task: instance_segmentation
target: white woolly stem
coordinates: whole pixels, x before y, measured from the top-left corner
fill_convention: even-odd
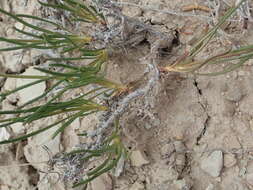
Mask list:
[[[104,122],[100,125],[96,131],[91,131],[93,132],[88,133],[88,136],[94,137],[95,136],[102,134],[105,129],[107,129],[117,118],[123,114],[131,102],[138,97],[145,95],[151,90],[159,79],[159,71],[157,67],[154,59],[152,59],[151,63],[147,63],[148,67],[150,70],[150,74],[152,74],[152,76],[145,87],[140,89],[138,89],[128,95],[119,103],[119,107],[115,110],[109,118],[109,119]],[[101,137],[97,137],[99,138],[98,142],[99,142]]]

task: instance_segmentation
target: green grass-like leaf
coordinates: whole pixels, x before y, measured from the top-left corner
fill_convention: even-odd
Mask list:
[[[82,185],[86,185],[93,180],[103,174],[111,170],[116,167],[118,163],[122,156],[127,157],[127,151],[121,141],[120,134],[119,124],[118,120],[116,121],[115,122],[114,129],[113,133],[109,136],[105,140],[100,149],[90,150],[81,149],[72,151],[73,152],[68,153],[69,157],[71,155],[80,155],[81,158],[86,162],[95,157],[104,157],[104,161],[102,163],[86,174],[86,179],[82,180],[79,182],[73,185],[73,187],[77,187]]]
[[[88,59],[91,57],[94,58],[99,50],[93,49],[89,49],[88,46],[92,41],[92,38],[84,35],[74,34],[69,30],[56,22],[36,16],[21,14],[16,14],[8,12],[0,8],[0,13],[8,16],[27,27],[34,30],[34,32],[18,29],[14,27],[16,31],[32,39],[11,39],[4,37],[0,37],[0,41],[3,41],[8,43],[13,44],[13,47],[1,48],[0,51],[10,51],[22,49],[28,49],[32,48],[37,49],[56,49],[63,54],[78,51],[84,54],[79,57],[63,57],[51,58],[51,60],[60,61]],[[101,23],[101,18],[100,14],[93,9],[78,1],[74,0],[64,0],[63,3],[57,4],[48,4],[40,2],[41,5],[48,6],[54,8],[70,11],[75,19],[84,19],[90,22]],[[32,23],[35,22],[40,22],[51,26],[55,28],[55,30],[42,27],[44,25],[37,25]],[[24,19],[29,19],[33,21],[31,22],[27,21]]]
[[[4,120],[0,120],[0,127],[7,127],[14,123],[21,122],[25,124],[48,117],[51,117],[55,115],[68,114],[70,115],[66,122],[63,122],[61,127],[57,129],[53,137],[54,137],[60,133],[73,122],[76,118],[85,116],[98,111],[105,111],[107,108],[94,102],[94,98],[111,90],[121,91],[124,87],[108,80],[99,75],[100,66],[105,60],[98,63],[96,61],[92,61],[90,65],[80,67],[71,65],[61,64],[51,64],[50,67],[62,68],[66,70],[63,72],[52,71],[49,67],[49,69],[35,68],[48,76],[43,75],[39,76],[29,75],[0,74],[0,76],[5,77],[28,79],[33,79],[34,81],[11,91],[3,92],[0,96],[3,99],[10,95],[23,89],[48,80],[56,82],[41,95],[27,102],[16,110],[6,110],[0,111],[0,115],[13,114],[15,118]],[[60,101],[66,92],[67,93],[73,89],[86,86],[91,84],[95,84],[100,85],[96,88],[69,101]],[[61,90],[49,98],[46,103],[31,108],[31,104],[42,99],[61,84],[64,84]],[[44,131],[43,129],[31,134],[36,134]],[[15,117],[15,116],[15,115],[22,114],[22,116]],[[18,138],[23,140],[26,136]],[[11,141],[3,141],[6,143]],[[103,55],[102,59],[104,59]],[[97,58],[101,59],[101,57]]]
[[[44,6],[53,8],[57,9],[61,9],[72,13],[73,15],[73,20],[77,20],[92,23],[104,23],[104,17],[99,13],[92,7],[86,5],[80,1],[76,0],[64,0],[63,3],[56,4],[44,3],[39,1],[40,4]]]
[[[179,61],[175,63],[164,68],[163,70],[167,71],[182,72],[193,72],[194,74],[210,76],[215,76],[233,71],[243,65],[248,60],[253,58],[253,45],[244,46],[235,50],[230,50],[225,52],[208,58],[204,60],[195,61],[195,56],[198,55],[201,50],[208,45],[210,41],[216,34],[218,29],[224,24],[226,20],[232,16],[235,12],[246,0],[242,0],[237,6],[229,9],[226,13],[214,27],[205,35],[201,39],[195,43],[189,53],[181,57]],[[199,70],[201,68],[208,65],[222,64],[225,63],[228,65],[219,71],[208,73],[200,73]],[[229,63],[232,62],[234,63]]]
[[[93,38],[88,35],[82,34],[76,34],[56,22],[36,16],[23,14],[16,14],[8,12],[0,8],[0,13],[5,15],[24,25],[24,29],[14,28],[14,30],[23,36],[19,39],[15,39],[6,37],[0,37],[0,41],[10,44],[10,47],[1,47],[0,51],[11,51],[23,49],[36,49],[53,50],[59,52],[61,57],[47,57],[45,61],[55,61],[48,68],[36,67],[34,68],[41,72],[41,75],[24,75],[0,73],[0,77],[5,78],[13,78],[30,80],[30,82],[10,91],[5,91],[0,94],[0,103],[9,96],[37,84],[44,82],[48,82],[49,86],[42,94],[20,105],[14,110],[0,110],[0,116],[13,116],[6,119],[0,119],[0,128],[5,128],[20,122],[24,125],[30,124],[32,128],[32,122],[39,121],[56,116],[56,120],[41,128],[0,142],[0,145],[18,142],[42,133],[52,128],[56,128],[51,137],[54,138],[65,130],[76,119],[101,111],[107,111],[108,109],[105,105],[96,102],[96,98],[102,95],[111,96],[123,92],[128,87],[106,79],[103,74],[103,65],[108,61],[108,51],[105,49],[97,49],[93,48]],[[106,139],[103,143],[100,148],[93,150],[85,150],[81,149],[70,152],[66,156],[80,155],[80,161],[85,162],[89,162],[92,158],[97,157],[105,158],[104,162],[91,171],[87,173],[87,178],[73,185],[75,187],[87,184],[92,180],[115,167],[122,156],[126,155],[126,150],[122,144],[120,136],[119,123],[116,122],[114,131]],[[62,3],[54,4],[39,2],[43,6],[70,12],[71,13],[70,20],[106,25],[104,16],[93,7],[85,4],[78,0],[63,0]],[[75,89],[91,86],[95,86],[92,90],[88,90],[83,94],[77,96],[69,100],[64,100],[64,96]],[[91,62],[83,66],[76,66],[68,61],[87,60]],[[76,54],[79,56],[71,56]]]

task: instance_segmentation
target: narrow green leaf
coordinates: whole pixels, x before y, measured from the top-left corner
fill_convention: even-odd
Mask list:
[[[41,72],[55,76],[62,77],[66,77],[64,78],[70,77],[74,77],[78,75],[78,73],[76,72],[71,72],[65,73],[67,72],[63,73],[51,71],[50,70],[36,67],[35,69]]]
[[[246,61],[250,59],[250,57],[247,57],[242,59],[238,62],[240,63],[232,64],[227,67],[222,71],[218,72],[206,73],[196,73],[197,75],[210,76],[215,76],[225,74],[234,70],[242,66]]]
[[[17,17],[30,18],[36,20],[38,20],[43,22],[48,23],[54,26],[60,28],[64,28],[62,26],[56,23],[46,19],[43,19],[43,18],[31,15],[22,14],[18,14],[16,15]]]
[[[91,177],[90,177],[87,179],[75,184],[72,186],[73,188],[77,187],[81,185],[88,184],[88,183],[96,178],[101,175],[109,171],[114,167],[116,166],[121,156],[121,153],[120,156],[119,154],[115,160],[111,160],[109,164],[105,168],[101,170],[97,173]]]
[[[22,30],[19,29],[14,26],[13,29],[18,32],[20,33],[34,38],[43,39],[42,37],[33,33]]]
[[[52,61],[57,61],[55,62],[60,61],[73,61],[80,60],[89,59],[93,59],[93,57],[89,57],[85,56],[87,57],[81,56],[79,57],[67,57],[63,58],[65,57],[53,58],[48,58],[45,60]]]
[[[212,38],[220,27],[221,26],[225,23],[225,22],[245,1],[246,0],[242,0],[236,7],[232,8],[230,8],[217,24],[201,39],[196,43],[190,52],[190,56],[193,57],[198,53],[200,52],[200,50],[204,48]]]
[[[9,95],[24,89],[36,84],[38,84],[45,81],[45,79],[40,79],[42,80],[39,80],[26,84],[19,87],[13,90],[6,92],[0,94],[0,97],[4,97],[4,98],[8,96]]]
[[[55,33],[51,31],[43,28],[38,27],[34,25],[30,24],[27,22],[21,19],[14,14],[12,13],[10,13],[0,8],[0,12],[6,15],[7,15],[12,18],[28,27],[36,30],[39,31],[47,33]]]
[[[67,127],[76,119],[81,116],[84,112],[82,111],[79,112],[70,117],[68,121],[63,124],[60,128],[58,128],[52,136],[52,140],[53,139],[60,133],[64,131],[66,127]]]
[[[55,100],[63,95],[68,89],[69,88],[65,88],[63,89],[59,92],[45,104],[42,106],[37,110],[32,114],[34,115],[32,115],[27,119],[25,123],[28,123],[34,120],[38,117],[38,113],[42,112],[47,110],[49,105]]]
[[[35,131],[26,135],[24,135],[20,137],[7,140],[2,141],[1,140],[0,145],[3,144],[7,144],[15,142],[24,140],[28,138],[39,134],[59,124],[69,118],[65,118],[52,124],[46,127]]]
[[[94,150],[85,149],[75,150],[68,153],[67,155],[80,154],[85,153],[100,154],[104,153],[109,152],[113,149],[114,146],[110,145],[111,146],[105,146],[100,149]]]
[[[89,176],[90,176],[94,175],[101,170],[106,167],[106,166],[112,158],[112,157],[110,154],[107,159],[101,164],[91,171],[86,174]]]

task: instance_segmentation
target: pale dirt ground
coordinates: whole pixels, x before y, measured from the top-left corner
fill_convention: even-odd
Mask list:
[[[124,140],[129,149],[141,151],[145,157],[141,158],[132,158],[131,162],[127,162],[124,172],[117,178],[110,175],[106,175],[95,181],[89,188],[95,190],[185,190],[189,189],[196,190],[248,190],[253,189],[253,157],[252,153],[253,143],[253,68],[251,62],[239,69],[226,75],[214,77],[196,77],[191,75],[173,74],[162,75],[158,89],[159,94],[155,97],[149,96],[145,98],[139,99],[132,103],[129,110],[124,114],[122,121]],[[41,180],[45,174],[38,171],[48,171],[48,166],[37,162],[48,161],[48,154],[41,148],[45,143],[54,154],[69,149],[81,141],[76,134],[77,130],[95,127],[97,120],[96,115],[77,121],[61,136],[52,141],[48,141],[49,132],[15,145],[0,146],[0,166],[11,166],[7,168],[0,168],[0,190],[32,190],[37,186],[39,190],[57,190],[72,189],[59,181],[55,183],[56,176],[50,173],[48,178]],[[180,44],[188,44],[205,28],[206,20],[193,17],[181,17],[163,14],[131,7],[125,7],[123,11],[126,14],[144,19],[148,19],[161,30],[181,29]],[[138,64],[140,59],[148,54],[148,45],[143,44],[129,51],[123,56],[113,58],[108,67],[110,78],[125,83],[141,78],[144,70],[143,65]],[[232,43],[246,44],[253,42],[253,27],[249,23],[248,30],[242,29],[241,24],[230,25],[229,33],[232,37],[221,36],[212,42],[208,49],[203,52],[200,57],[206,57],[211,54],[222,51],[227,44]],[[8,70],[19,72],[31,66],[32,56],[39,55],[36,51],[26,52],[22,61],[23,67],[18,64],[19,58],[14,52],[0,54],[1,72]],[[203,0],[140,0],[139,4],[167,10],[179,10],[184,5],[198,2],[204,6],[207,2]],[[0,5],[6,10],[12,10],[19,13],[38,14],[39,10],[35,1],[29,0],[26,8],[23,4],[24,0],[1,0]],[[11,27],[15,23],[3,17],[3,22],[0,22],[0,35],[16,36]],[[173,49],[170,56],[162,57],[161,64],[172,62],[179,55],[183,53],[183,45]],[[3,109],[12,108],[11,102],[17,97],[13,97],[3,103]],[[11,165],[30,162],[33,166],[25,167],[16,167]],[[34,123],[33,127],[38,128],[50,120]],[[209,16],[206,12],[199,11],[198,14]],[[18,130],[15,134],[22,133],[22,130]],[[129,0],[129,2],[138,2],[138,0]],[[148,104],[147,108],[143,107]]]

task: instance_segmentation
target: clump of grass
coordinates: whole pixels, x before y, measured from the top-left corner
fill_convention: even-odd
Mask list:
[[[119,161],[122,157],[125,158],[127,157],[127,150],[122,143],[121,139],[120,130],[119,120],[116,120],[114,124],[114,129],[112,133],[107,136],[107,137],[98,149],[94,150],[84,149],[77,149],[66,154],[67,157],[73,157],[78,158],[78,161],[87,163],[89,160],[93,160],[95,158],[101,157],[105,160],[104,161],[93,169],[87,172],[84,178],[74,185],[73,187],[77,187],[81,185],[86,185],[94,179],[103,174],[117,167],[117,165]]]
[[[3,41],[14,45],[14,47],[5,48],[1,48],[0,51],[9,51],[21,49],[28,49],[30,48],[46,50],[57,50],[61,53],[62,57],[54,60],[70,60],[89,59],[94,57],[104,50],[90,49],[89,46],[93,40],[93,38],[87,34],[75,34],[71,31],[59,24],[50,20],[35,16],[22,14],[16,14],[10,13],[0,8],[0,13],[1,13],[10,17],[16,21],[33,30],[33,32],[16,28],[13,29],[19,33],[24,35],[24,38],[28,37],[28,39],[11,39],[4,37],[0,37],[0,41]],[[105,25],[105,21],[103,15],[97,12],[95,8],[84,4],[76,0],[64,0],[63,3],[55,4],[50,4],[39,2],[41,5],[57,9],[61,9],[72,13],[70,19],[71,21],[75,21],[86,22],[96,24],[101,24]],[[76,51],[77,51],[83,55],[75,58],[71,57],[62,59],[63,55]],[[48,28],[41,27],[31,23],[24,19],[30,19],[33,21],[38,21],[48,25]]]
[[[194,44],[191,50],[184,55],[177,61],[173,64],[161,69],[165,71],[180,72],[184,73],[191,72],[195,74],[202,75],[214,76],[227,73],[232,71],[238,68],[244,64],[248,60],[253,58],[253,45],[245,46],[239,48],[234,50],[231,48],[227,51],[217,55],[208,58],[204,60],[195,60],[195,56],[199,54],[203,48],[207,46],[210,41],[216,34],[218,29],[224,24],[226,20],[232,16],[235,12],[246,0],[242,0],[236,7],[229,9],[226,13],[214,27],[205,35]],[[228,65],[219,71],[208,73],[199,73],[200,68],[209,65],[213,65],[222,64],[224,63],[228,63]]]
[[[55,80],[54,84],[41,95],[29,101],[22,105],[16,110],[10,110],[0,111],[0,115],[17,114],[22,114],[22,116],[12,118],[8,119],[0,120],[0,127],[7,127],[15,123],[20,122],[26,124],[37,120],[55,115],[59,115],[64,113],[68,113],[68,116],[57,122],[44,128],[21,137],[0,142],[2,144],[14,142],[19,140],[23,140],[31,136],[35,135],[55,126],[62,123],[62,126],[58,128],[52,137],[54,137],[61,132],[75,120],[76,118],[85,116],[98,111],[105,111],[108,109],[106,106],[95,103],[94,98],[104,93],[121,91],[125,87],[105,79],[97,74],[100,66],[93,63],[91,65],[80,67],[62,64],[54,64],[50,65],[67,69],[67,71],[63,73],[40,68],[35,69],[47,74],[47,76],[32,76],[20,75],[0,74],[1,77],[34,79],[38,79],[38,80],[19,87],[11,91],[5,92],[0,95],[3,99],[13,93],[36,84],[49,80]],[[100,86],[68,101],[57,101],[67,93],[74,89],[86,86],[92,84],[96,84]],[[50,98],[45,104],[38,106],[26,108],[30,105],[45,97],[63,83],[64,87]]]
[[[104,15],[98,12],[95,7],[91,6],[92,5],[88,6],[78,0],[63,0],[63,1],[57,4],[58,5],[54,4],[44,3],[39,1],[40,4],[46,7],[50,7],[56,9],[60,9],[72,13],[70,19],[74,21],[78,21],[91,23],[95,23],[106,24]]]
[[[1,111],[0,115],[4,115],[13,114],[14,118],[0,120],[0,127],[7,127],[18,122],[25,124],[44,118],[67,113],[69,114],[65,118],[50,125],[44,128],[23,136],[16,138],[0,142],[0,144],[9,143],[25,139],[61,124],[52,137],[54,137],[61,132],[77,118],[85,116],[95,112],[108,110],[108,108],[95,102],[94,98],[104,93],[111,92],[111,94],[124,90],[125,86],[117,84],[108,80],[100,73],[102,66],[108,59],[108,54],[106,49],[97,49],[91,48],[92,36],[73,34],[67,29],[53,21],[38,17],[29,15],[9,13],[0,8],[0,12],[12,18],[27,27],[33,30],[34,32],[13,28],[18,32],[28,37],[30,39],[12,39],[0,36],[0,40],[14,45],[13,47],[3,48],[0,51],[11,51],[21,49],[47,49],[60,51],[62,57],[52,58],[47,58],[56,62],[63,61],[71,61],[83,59],[91,60],[90,64],[83,66],[76,66],[69,64],[58,63],[50,64],[48,69],[36,67],[36,69],[47,75],[45,76],[34,76],[10,74],[5,74],[1,73],[0,77],[31,79],[39,79],[19,87],[11,91],[4,92],[0,94],[1,102],[8,96],[30,86],[47,81],[53,81],[53,85],[49,88],[41,95],[18,107],[18,110],[11,110]],[[41,5],[70,12],[71,14],[70,20],[99,24],[105,24],[104,18],[102,14],[98,13],[94,7],[88,6],[76,0],[65,0],[61,3],[57,4],[50,4],[39,2]],[[74,89],[90,85],[97,84],[96,88],[80,96],[68,101],[59,101],[65,94]],[[59,92],[54,95],[44,104],[33,107],[28,107],[46,96],[61,85],[65,86]],[[39,21],[49,25],[49,29],[32,24],[24,20],[26,17],[35,21]],[[82,55],[76,57],[65,57],[64,54],[77,51]],[[53,71],[52,68],[64,69],[64,72]],[[15,116],[20,113],[23,116]],[[93,97],[89,96],[93,93]]]
[[[59,24],[50,20],[34,16],[21,14],[12,14],[0,8],[0,12],[8,16],[32,30],[22,30],[14,27],[15,30],[24,36],[24,38],[18,39],[12,39],[5,37],[0,37],[0,41],[6,42],[13,45],[12,47],[2,48],[0,51],[10,51],[22,49],[31,49],[54,50],[60,52],[60,57],[48,58],[46,59],[56,62],[49,65],[48,68],[34,67],[44,75],[24,75],[0,73],[0,77],[9,78],[32,79],[32,82],[19,87],[13,90],[0,93],[0,102],[12,94],[39,83],[50,81],[50,87],[41,95],[21,105],[15,110],[4,110],[0,111],[0,116],[12,115],[14,117],[0,120],[0,128],[5,128],[19,122],[25,125],[41,119],[58,115],[60,119],[40,129],[18,137],[14,137],[8,140],[1,141],[0,145],[20,141],[41,133],[52,128],[56,129],[52,136],[54,138],[68,127],[76,119],[101,111],[108,111],[109,109],[106,105],[97,102],[95,99],[101,95],[111,96],[120,94],[129,88],[128,87],[111,81],[105,78],[102,71],[103,66],[108,59],[108,50],[104,48],[100,49],[92,48],[94,39],[87,34],[74,34],[66,28]],[[87,179],[78,182],[73,186],[85,185],[95,178],[115,167],[122,155],[125,155],[126,151],[120,139],[119,131],[119,124],[115,122],[115,129],[113,133],[107,137],[97,149],[82,149],[73,151],[67,154],[65,160],[67,157],[76,156],[81,157],[81,160],[86,163],[95,157],[106,157],[106,160],[98,167],[87,173]],[[64,0],[60,4],[51,4],[39,2],[43,6],[70,12],[70,20],[74,21],[105,25],[105,20],[103,15],[97,11],[94,7],[86,5],[76,0]],[[93,89],[88,91],[83,94],[66,101],[63,99],[64,95],[75,89],[82,87],[87,87],[93,85]],[[83,66],[77,66],[68,61],[84,60],[89,60],[90,63]],[[41,27],[26,21],[25,19],[29,19],[47,24],[49,28]],[[44,99],[48,101],[35,106],[34,103]],[[69,55],[77,52],[79,56],[74,57]]]

